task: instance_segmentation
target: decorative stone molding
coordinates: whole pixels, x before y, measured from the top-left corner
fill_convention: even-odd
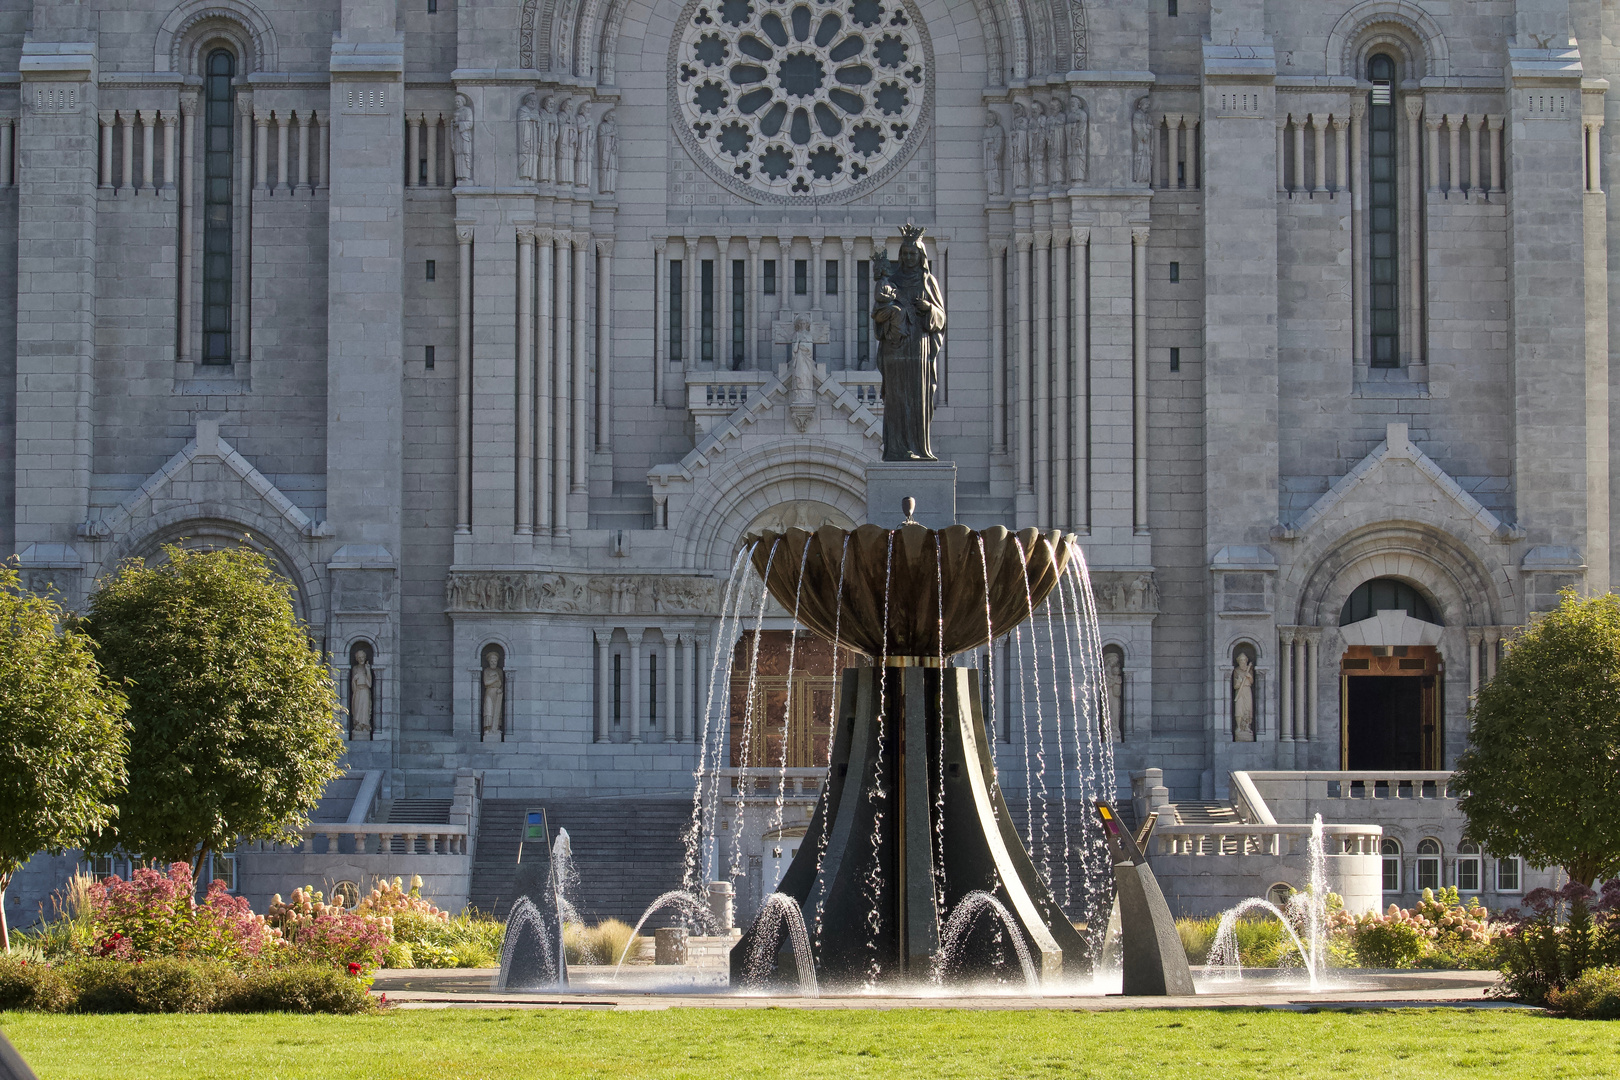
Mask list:
[[[723,582],[711,577],[676,576],[567,574],[541,571],[452,571],[445,580],[445,609],[451,613],[571,614],[586,615],[602,614],[658,616],[683,615],[708,617],[719,616]]]

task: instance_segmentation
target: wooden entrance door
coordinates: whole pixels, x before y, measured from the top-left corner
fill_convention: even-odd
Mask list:
[[[1443,729],[1443,662],[1433,646],[1349,646],[1341,662],[1341,769],[1372,772],[1441,769]]]
[[[754,675],[750,702],[750,669],[754,656],[753,631],[743,634],[734,651],[730,692],[731,766],[759,768],[782,766],[785,741],[788,768],[824,768],[827,764],[838,673],[831,643],[804,630],[795,635],[790,631],[763,631],[760,636],[757,671]],[[852,664],[854,654],[840,649],[837,663]],[[792,679],[788,667],[790,650],[792,655]]]

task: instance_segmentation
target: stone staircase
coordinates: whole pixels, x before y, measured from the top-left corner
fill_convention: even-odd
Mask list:
[[[579,875],[578,902],[582,914],[589,923],[615,917],[633,925],[645,908],[658,894],[680,887],[684,864],[682,834],[691,820],[691,799],[575,799],[545,800],[483,799],[470,891],[470,905],[503,918],[512,903],[518,845],[526,809],[544,809],[554,838],[557,828],[568,830],[575,864]],[[663,911],[649,920],[648,928],[672,924],[673,913]]]
[[[449,824],[452,803],[451,799],[416,799],[397,799],[389,806],[385,821],[390,824]]]
[[[1171,812],[1173,823],[1180,825],[1209,826],[1218,828],[1233,827],[1242,824],[1242,820],[1230,802],[1215,800],[1192,800],[1170,803],[1164,808]],[[1220,854],[1238,854],[1238,838],[1229,836],[1222,839]]]

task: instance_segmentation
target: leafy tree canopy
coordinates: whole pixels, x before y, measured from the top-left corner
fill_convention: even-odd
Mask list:
[[[328,781],[338,775],[343,746],[335,719],[337,700],[326,665],[293,611],[290,589],[262,555],[244,548],[199,552],[168,546],[157,566],[127,561],[92,594],[85,624],[107,677],[127,681],[130,706],[129,790],[113,822],[95,840],[95,850],[119,848],[166,862],[186,860],[198,865],[209,851],[232,847],[236,839],[294,842]]]
[[[22,591],[16,570],[0,567],[0,950],[8,946],[4,914],[4,892],[15,872],[39,850],[56,854],[79,845],[109,822],[116,810],[112,803],[123,788],[128,741],[124,693],[103,681],[89,637],[62,626],[64,611],[52,600]]]
[[[1538,618],[1510,643],[1494,678],[1478,693],[1469,749],[1462,755],[1454,781],[1467,822],[1466,835],[1497,855],[1522,857],[1534,866],[1562,866],[1573,880],[1586,884],[1620,873],[1620,596],[1605,595],[1585,600],[1566,590],[1559,608]]]

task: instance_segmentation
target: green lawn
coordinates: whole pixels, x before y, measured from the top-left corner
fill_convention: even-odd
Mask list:
[[[229,1016],[70,1016],[0,1013],[0,1025],[45,1080],[87,1077],[288,1080],[480,1080],[548,1078],[750,1078],[959,1077],[969,1080],[1045,1077],[1162,1080],[1273,1077],[1283,1080],[1353,1076],[1388,1078],[1605,1078],[1620,1075],[1620,1023],[1566,1021],[1524,1012],[1442,1010],[1307,1014],[1257,1011],[1072,1012],[713,1010],[680,1008],[662,1012],[508,1011],[405,1011],[377,1017]]]

